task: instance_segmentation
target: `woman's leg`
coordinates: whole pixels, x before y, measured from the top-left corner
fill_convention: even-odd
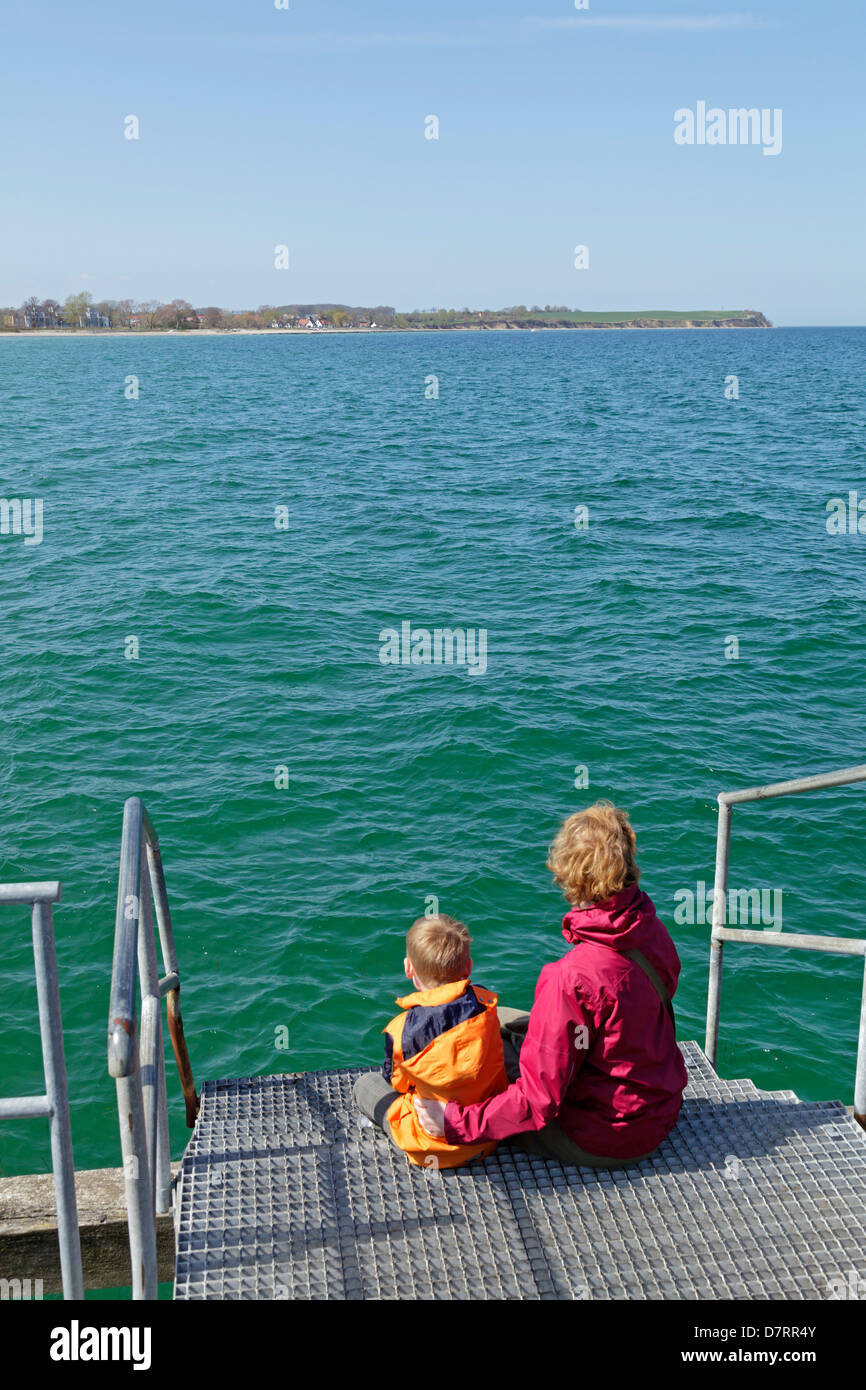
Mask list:
[[[566,1165],[608,1169],[622,1169],[631,1167],[649,1157],[652,1152],[628,1159],[605,1157],[591,1154],[585,1151],[572,1140],[555,1120],[539,1131],[515,1135],[501,1142],[515,1149],[539,1157],[556,1159]]]
[[[361,1112],[390,1135],[390,1127],[387,1121],[387,1113],[394,1102],[400,1099],[400,1093],[392,1088],[379,1071],[371,1071],[360,1076],[355,1083],[353,1090],[353,1099],[356,1106]]]
[[[524,1011],[502,1006],[496,1009],[502,1037],[506,1071],[509,1081],[514,1081],[519,1075],[519,1056],[520,1048],[525,1037],[530,1015]]]

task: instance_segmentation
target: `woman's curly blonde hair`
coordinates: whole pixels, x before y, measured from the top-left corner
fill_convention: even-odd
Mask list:
[[[627,886],[639,883],[640,870],[635,860],[635,835],[627,813],[608,801],[602,800],[582,811],[569,816],[562,825],[550,848],[547,865],[565,896],[572,905],[605,901]]]

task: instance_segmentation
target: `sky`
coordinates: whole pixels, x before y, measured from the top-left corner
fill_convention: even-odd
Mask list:
[[[366,0],[287,0],[150,0],[47,0],[15,7],[7,0],[0,28],[4,58],[0,100],[0,306],[87,290],[96,298],[187,299],[198,307],[325,302],[417,308],[563,304],[587,310],[758,308],[779,325],[866,324],[866,276],[863,269],[866,11],[863,0],[760,0],[749,8],[716,0],[591,0],[579,11],[574,0]],[[781,151],[765,155],[763,144],[676,143],[676,111],[697,111],[699,101],[711,108],[781,111]],[[288,268],[275,266],[277,246],[288,247]],[[576,267],[575,247],[588,247],[588,265]]]

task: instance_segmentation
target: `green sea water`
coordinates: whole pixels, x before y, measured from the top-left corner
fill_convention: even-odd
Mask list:
[[[864,762],[865,536],[827,533],[827,500],[866,487],[865,330],[411,334],[363,337],[0,340],[0,496],[43,500],[42,543],[0,534],[0,880],[60,878],[64,896],[55,918],[77,1167],[120,1163],[114,1088],[107,1074],[106,1037],[122,802],[142,794],[160,833],[178,944],[185,1024],[196,1080],[376,1062],[402,980],[403,933],[432,899],[471,927],[477,979],[510,1004],[529,1007],[540,966],[562,952],[562,903],[545,868],[546,849],[562,816],[603,795],[631,810],[645,886],[674,936],[684,967],[677,1005],[680,1038],[704,1038],[709,926],[674,919],[686,891],[713,880],[717,791]],[[810,1097],[851,1099],[862,974],[856,960],[731,945],[726,952],[719,1071]],[[784,929],[862,935],[866,796],[855,787],[735,810],[731,883],[781,902]],[[39,1092],[43,1083],[27,911],[0,909],[0,1095]],[[402,624],[486,630],[487,669],[381,663],[381,632]],[[0,1172],[48,1170],[47,1125],[24,1120],[0,1127]],[[173,1157],[186,1141],[179,1085],[169,1069]],[[575,507],[588,507],[589,527],[575,528]]]

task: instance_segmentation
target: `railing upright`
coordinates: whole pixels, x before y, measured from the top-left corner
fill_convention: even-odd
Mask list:
[[[52,1163],[58,1223],[58,1236],[64,1300],[83,1300],[84,1293],[67,1080],[53,921],[52,903],[60,901],[62,885],[58,882],[0,885],[0,904],[27,904],[31,906],[32,935],[45,1087],[45,1095],[0,1099],[0,1119],[43,1117],[49,1118]]]

